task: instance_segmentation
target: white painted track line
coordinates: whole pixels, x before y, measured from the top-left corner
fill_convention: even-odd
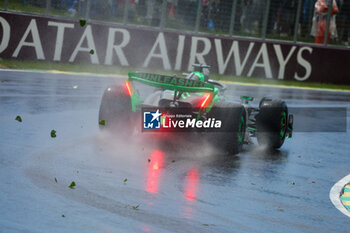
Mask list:
[[[340,199],[341,192],[345,185],[349,183],[350,181],[350,174],[346,176],[339,181],[331,188],[329,196],[331,200],[335,207],[345,215],[349,217],[350,217],[350,213],[343,205]]]

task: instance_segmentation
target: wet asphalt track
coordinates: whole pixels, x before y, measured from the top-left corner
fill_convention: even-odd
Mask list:
[[[164,152],[151,143],[141,142],[124,142],[98,131],[97,120],[99,104],[103,91],[109,84],[121,82],[122,79],[88,76],[74,76],[59,74],[14,72],[0,71],[0,232],[348,232],[349,219],[337,210],[329,199],[329,191],[333,184],[349,173],[350,155],[349,132],[328,133],[296,132],[293,139],[287,141],[280,151],[266,152],[255,146],[246,147],[244,152],[236,156],[219,156],[204,144],[192,149],[185,147],[176,153]],[[282,98],[292,107],[350,107],[350,93],[229,85],[226,95],[236,98],[240,95],[253,95],[259,99],[266,95]],[[296,128],[308,127],[303,120],[317,124],[324,116],[307,114],[296,116]],[[333,121],[322,120],[322,125],[332,127]],[[53,139],[49,136],[52,129],[57,130],[57,137]],[[73,190],[67,187],[73,180],[78,185]],[[17,115],[23,118],[22,124],[14,120]]]

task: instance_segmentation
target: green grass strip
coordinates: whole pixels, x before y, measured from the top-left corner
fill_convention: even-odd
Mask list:
[[[8,10],[12,11],[16,11],[30,13],[39,14],[43,15],[45,13],[46,9],[46,5],[45,3],[40,6],[36,6],[32,4],[19,0],[12,0],[8,1]],[[67,11],[69,10],[60,9],[56,9],[52,6],[50,9],[50,14],[53,15],[68,17],[73,17],[75,16],[71,14]],[[0,9],[2,9],[4,5],[4,0],[0,0]]]
[[[350,205],[345,205],[346,209],[350,211]]]
[[[350,201],[350,197],[343,197],[343,196],[339,198],[343,201]]]
[[[135,71],[159,74],[167,75],[171,76],[175,74],[179,77],[182,77],[182,72],[167,71],[141,68],[110,66],[100,65],[95,65],[84,63],[79,64],[63,63],[40,61],[17,60],[13,59],[0,59],[0,68],[35,70],[44,71],[50,71],[54,70],[58,71],[69,72],[86,73],[108,75],[126,75],[130,72],[135,72]],[[210,78],[215,80],[238,84],[249,85],[259,85],[263,86],[266,85],[271,86],[304,88],[329,90],[350,91],[350,85],[339,85],[320,83],[315,83],[292,81],[286,81],[273,79],[269,79],[249,77],[241,77],[230,75],[211,74]]]
[[[346,192],[350,192],[350,188],[344,188],[344,194]]]

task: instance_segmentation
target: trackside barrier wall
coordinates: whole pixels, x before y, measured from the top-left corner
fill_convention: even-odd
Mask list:
[[[83,63],[105,65],[139,67],[155,69],[190,71],[192,63],[203,63],[212,65],[212,72],[222,74],[253,77],[328,83],[350,85],[350,74],[349,70],[350,58],[350,49],[329,47],[306,44],[298,44],[286,42],[264,41],[257,39],[238,38],[201,34],[160,29],[99,22],[88,22],[83,28],[77,19],[65,19],[50,17],[30,15],[0,11],[0,57],[9,59],[41,60],[68,63]]]

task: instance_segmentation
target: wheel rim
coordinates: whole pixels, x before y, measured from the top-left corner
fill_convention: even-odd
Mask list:
[[[280,135],[281,140],[283,140],[283,139],[285,135],[287,124],[287,116],[286,112],[282,112],[281,124]]]
[[[245,124],[244,116],[241,116],[238,130],[238,141],[240,145],[243,141],[244,137],[244,122]]]

